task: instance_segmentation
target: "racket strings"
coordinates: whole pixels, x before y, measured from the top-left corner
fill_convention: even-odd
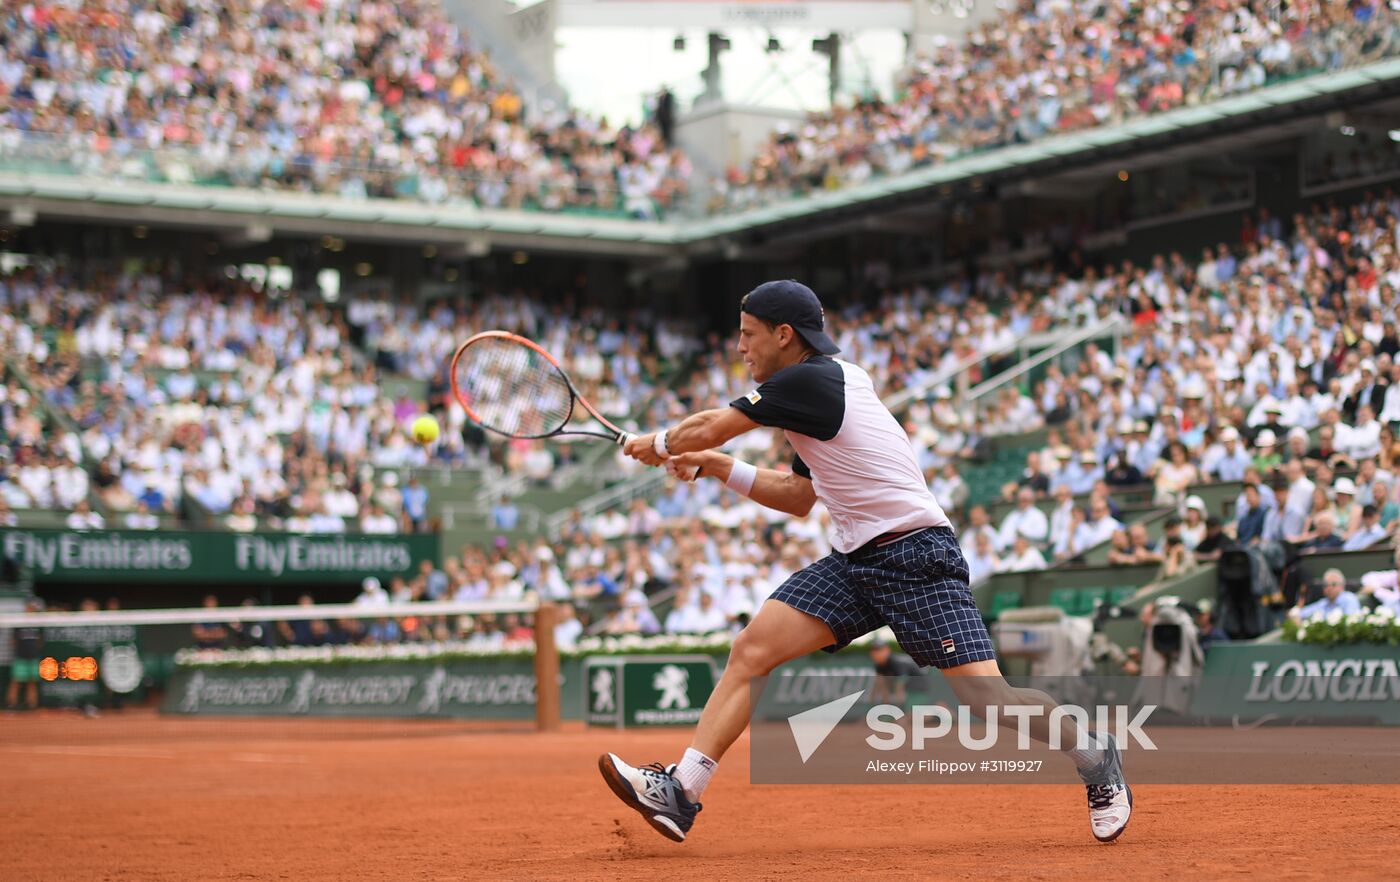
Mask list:
[[[482,425],[504,434],[519,437],[542,437],[562,429],[573,411],[573,395],[566,380],[557,367],[539,353],[529,347],[506,339],[490,338],[477,341],[468,346],[457,363],[456,385],[465,405],[474,412]]]

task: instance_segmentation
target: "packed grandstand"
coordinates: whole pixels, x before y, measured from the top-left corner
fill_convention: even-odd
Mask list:
[[[909,64],[890,100],[870,99],[834,107],[774,136],[749,163],[705,182],[654,119],[637,126],[618,126],[550,101],[527,107],[519,90],[476,42],[432,1],[270,4],[232,3],[9,4],[4,10],[7,39],[0,54],[0,164],[107,177],[481,205],[492,208],[599,212],[651,219],[682,208],[727,211],[899,173],[971,153],[1199,104],[1309,73],[1342,69],[1393,55],[1400,43],[1400,14],[1383,0],[1223,6],[1197,3],[1081,4],[1019,0],[1007,20],[996,18]]]

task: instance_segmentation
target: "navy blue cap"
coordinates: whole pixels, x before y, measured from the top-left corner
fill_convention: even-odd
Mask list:
[[[741,302],[741,310],[770,323],[791,325],[807,342],[823,354],[835,354],[841,350],[824,331],[824,311],[815,293],[808,287],[794,280],[778,280],[764,283],[747,294]]]

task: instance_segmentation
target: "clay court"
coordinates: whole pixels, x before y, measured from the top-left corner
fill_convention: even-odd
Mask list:
[[[1252,878],[1265,867],[1274,879],[1374,879],[1393,876],[1396,856],[1392,831],[1383,828],[1400,798],[1400,787],[1256,786],[1141,786],[1132,825],[1117,845],[1101,847],[1088,836],[1081,788],[1069,786],[762,787],[749,785],[747,736],[726,759],[688,843],[668,843],[616,802],[596,773],[599,750],[612,749],[638,761],[674,757],[684,742],[683,731],[609,732],[571,726],[556,734],[451,722],[187,720],[130,710],[90,720],[71,714],[11,715],[0,726],[0,777],[3,781],[4,878],[10,882],[38,880],[161,880],[764,879],[825,876],[900,879],[1018,878],[1193,879]]]

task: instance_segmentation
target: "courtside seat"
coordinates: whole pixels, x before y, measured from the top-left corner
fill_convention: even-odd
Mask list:
[[[1078,596],[1078,589],[1070,588],[1059,588],[1051,591],[1049,600],[1050,605],[1060,609],[1069,614],[1077,614]]]
[[[1021,594],[1017,591],[1003,591],[997,593],[993,596],[989,616],[993,620],[999,618],[1001,614],[1007,610],[1019,608],[1021,604]]]
[[[1087,588],[1077,591],[1075,614],[1091,614],[1099,602],[1105,602],[1107,598],[1108,588]]]

